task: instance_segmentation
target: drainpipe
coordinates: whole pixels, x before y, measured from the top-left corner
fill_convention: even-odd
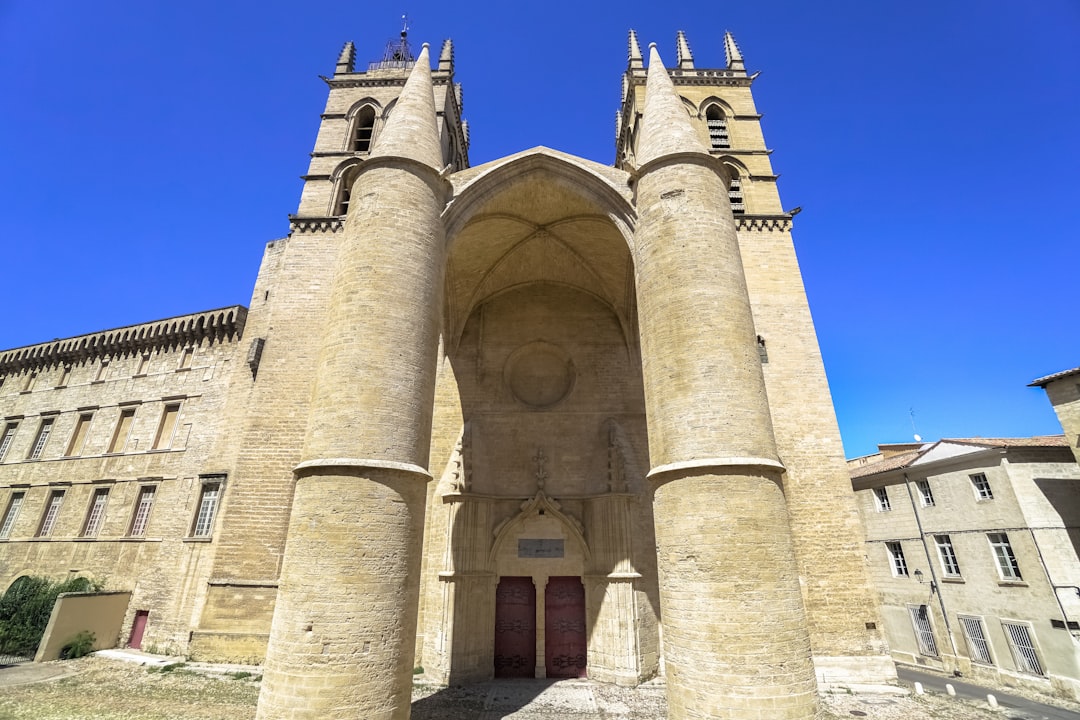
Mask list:
[[[957,676],[961,674],[957,667],[959,654],[952,631],[942,592],[942,587],[936,575],[935,564],[932,559],[919,514],[917,504],[910,486],[911,482],[906,472],[903,475],[906,488],[916,521],[920,539],[922,543],[931,578],[931,592],[936,586],[936,592],[954,659],[953,673]]]

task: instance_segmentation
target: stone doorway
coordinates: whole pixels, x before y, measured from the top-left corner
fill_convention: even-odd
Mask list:
[[[494,674],[496,678],[534,678],[536,659],[536,591],[531,577],[501,577],[496,590],[494,663]]]
[[[587,652],[585,590],[580,577],[556,577],[549,578],[545,591],[545,658],[546,678],[586,678]]]

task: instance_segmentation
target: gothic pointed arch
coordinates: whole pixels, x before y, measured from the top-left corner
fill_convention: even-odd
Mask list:
[[[494,530],[494,539],[489,555],[490,566],[495,567],[497,558],[502,547],[510,538],[514,537],[527,518],[537,516],[546,516],[558,521],[562,525],[567,537],[577,544],[586,562],[591,561],[591,552],[584,536],[583,527],[579,520],[563,512],[561,504],[546,495],[543,490],[539,490],[533,498],[522,503],[520,513],[500,523]]]

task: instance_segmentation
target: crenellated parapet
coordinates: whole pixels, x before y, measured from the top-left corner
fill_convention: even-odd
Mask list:
[[[238,305],[103,331],[9,350],[0,352],[0,375],[56,365],[62,363],[79,362],[100,357],[117,356],[143,351],[209,341],[222,342],[238,340],[242,335],[248,312],[246,307]]]

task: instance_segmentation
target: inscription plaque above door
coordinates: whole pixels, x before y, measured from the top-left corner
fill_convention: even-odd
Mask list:
[[[565,555],[564,544],[564,539],[518,539],[518,558],[563,558]]]

